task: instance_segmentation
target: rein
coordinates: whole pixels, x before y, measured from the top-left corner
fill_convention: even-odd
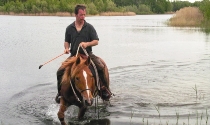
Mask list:
[[[100,90],[99,77],[98,72],[96,66],[92,60],[90,59],[92,65],[95,71],[96,77],[96,84],[98,88],[98,90]],[[98,100],[98,96],[96,97],[97,99],[95,102],[95,112],[96,114],[96,109],[98,109],[98,113],[97,111],[98,115],[98,120],[99,118],[99,113]],[[79,45],[77,49],[76,58],[78,56],[79,48],[80,46],[82,48],[86,56],[90,56],[89,55],[85,49],[81,46]],[[74,92],[76,99],[77,97],[77,100],[81,102],[76,94],[74,90],[72,91]],[[82,90],[80,93],[84,92],[85,91],[90,89],[84,89],[86,90]],[[70,83],[72,87],[73,90],[73,87],[71,83]],[[94,94],[95,96],[95,91]]]
[[[96,74],[96,83],[98,84],[96,84],[98,88],[98,90],[100,90],[99,77],[96,66],[92,60],[90,58],[91,64],[92,64]],[[76,57],[77,57],[79,49],[80,46],[83,50],[86,56],[89,56],[87,52],[83,47],[79,45],[79,48],[78,46]]]

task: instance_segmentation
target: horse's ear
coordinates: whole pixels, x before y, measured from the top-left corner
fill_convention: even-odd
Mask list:
[[[89,56],[88,56],[87,60],[85,62],[86,65],[89,65],[91,62],[91,60]]]
[[[79,56],[76,60],[76,65],[80,64],[81,61]]]

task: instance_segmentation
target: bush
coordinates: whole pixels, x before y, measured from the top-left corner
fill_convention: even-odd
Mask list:
[[[98,12],[96,7],[93,3],[89,3],[91,4],[88,4],[88,8],[90,8],[92,9],[88,9],[88,10],[87,14],[94,15],[98,14]]]
[[[5,10],[4,6],[0,6],[0,12],[4,12]]]
[[[137,13],[138,11],[138,9],[136,5],[131,5],[133,6],[129,5],[131,6],[126,6],[124,7],[127,13],[128,12],[133,12]]]
[[[34,5],[33,4],[31,12],[34,13],[40,13],[41,11],[41,9],[40,9]]]
[[[182,9],[181,9],[175,13],[175,14],[169,21],[169,25],[174,26],[199,26],[203,20],[203,15],[201,11],[200,12],[199,8],[195,7],[186,7]]]
[[[140,4],[138,8],[138,13],[136,14],[151,14],[152,12],[149,6],[144,4]]]
[[[210,21],[210,1],[208,0],[203,0],[200,7],[199,6],[200,9],[203,13],[204,17],[206,21]]]

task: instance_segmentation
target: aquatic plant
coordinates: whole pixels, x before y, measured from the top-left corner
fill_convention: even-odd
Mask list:
[[[207,125],[208,121],[208,113],[206,108],[206,125]]]
[[[176,125],[178,125],[179,117],[179,113],[176,111],[177,122]]]
[[[131,109],[131,114],[130,121],[130,125],[131,125],[131,121],[134,115],[134,111],[132,110]]]
[[[198,92],[196,84],[195,83],[195,88],[192,88],[195,90],[196,94],[196,101],[198,96],[197,95]]]
[[[156,107],[155,105],[155,108],[157,111],[159,115],[160,123],[161,124],[160,112],[159,107],[160,106]]]

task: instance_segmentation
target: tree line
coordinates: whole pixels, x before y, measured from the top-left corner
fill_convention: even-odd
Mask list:
[[[87,12],[87,13],[92,15],[99,14],[102,12],[134,12],[137,14],[162,14],[168,12],[174,12],[184,7],[199,7],[200,9],[203,13],[205,18],[209,20],[210,16],[210,1],[208,0],[199,1],[192,3],[191,3],[187,1],[177,1],[169,2],[169,0],[0,0],[0,12],[9,13],[9,12],[20,13],[41,13],[45,12],[49,13],[62,12],[67,12],[72,13],[74,12],[74,8],[76,4],[84,4],[88,7]]]

